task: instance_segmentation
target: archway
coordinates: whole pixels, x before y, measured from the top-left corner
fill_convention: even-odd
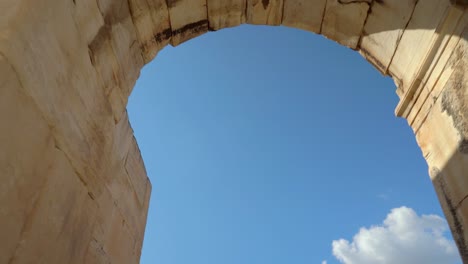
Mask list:
[[[0,32],[1,116],[9,126],[1,134],[0,140],[3,147],[0,158],[2,189],[0,193],[2,231],[8,239],[1,242],[0,262],[96,263],[105,262],[135,263],[139,259],[150,189],[136,142],[133,137],[125,110],[127,99],[142,66],[156,55],[157,51],[169,43],[175,45],[206,32],[244,23],[274,25],[281,24],[313,31],[358,51],[382,72],[394,78],[401,101],[396,113],[406,118],[415,132],[418,142],[429,165],[431,176],[463,259],[467,260],[466,202],[468,189],[465,177],[467,158],[466,76],[467,22],[466,1],[380,1],[375,0],[257,1],[225,1],[222,5],[213,0],[145,1],[74,0],[65,2],[49,0],[6,1],[1,4]]]
[[[341,238],[351,241],[360,228],[381,224],[390,209],[405,205],[418,213],[443,215],[427,172],[427,167],[406,120],[395,117],[393,110],[398,101],[392,78],[384,77],[357,53],[322,37],[305,31],[282,27],[242,25],[210,34],[205,34],[177,47],[167,47],[158,54],[157,58],[144,67],[129,99],[127,110],[152,186],[149,209],[140,263],[269,263],[293,262],[298,263],[334,263],[333,242]],[[418,260],[413,263],[456,263],[447,259],[438,262],[426,256],[447,250],[433,249],[421,255],[413,246],[422,247],[422,243],[413,243],[399,251],[400,261],[387,261],[391,263],[406,263],[403,258],[416,255],[431,261]],[[378,250],[382,258],[389,259],[387,248]],[[421,239],[430,243],[435,243],[435,239]]]

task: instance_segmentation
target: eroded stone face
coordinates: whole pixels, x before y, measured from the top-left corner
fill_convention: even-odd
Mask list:
[[[382,73],[394,78],[401,101],[396,113],[406,118],[413,129],[422,152],[432,170],[431,177],[463,258],[467,262],[468,220],[468,206],[465,200],[468,195],[468,118],[467,49],[468,16],[466,0],[229,0],[73,0],[69,1],[47,0],[2,0],[0,5],[0,113],[9,129],[0,131],[0,233],[8,238],[0,241],[0,263],[138,263],[143,239],[151,187],[126,112],[127,101],[143,65],[153,59],[162,48],[169,44],[175,46],[207,32],[243,24],[282,25],[298,28],[321,34],[360,53]],[[58,239],[44,239],[52,235]]]
[[[455,68],[442,93],[442,109],[451,117],[453,124],[457,131],[459,136],[459,144],[458,149],[461,153],[468,154],[468,45],[465,43],[461,43],[465,45],[458,46],[454,51],[453,67]],[[466,32],[464,36],[468,36],[468,32]]]

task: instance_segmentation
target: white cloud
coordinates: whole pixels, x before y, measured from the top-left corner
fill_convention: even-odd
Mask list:
[[[442,217],[435,215],[426,215],[418,216],[413,209],[405,207],[400,207],[392,210],[387,216],[382,225],[368,228],[361,228],[358,233],[354,236],[352,243],[344,239],[335,240],[332,244],[334,256],[343,264],[412,264],[416,263],[433,264],[446,264],[461,263],[458,251],[453,241],[446,238],[445,236],[449,231],[447,223]]]
[[[327,260],[326,262],[325,260],[320,263],[322,264],[327,264]]]

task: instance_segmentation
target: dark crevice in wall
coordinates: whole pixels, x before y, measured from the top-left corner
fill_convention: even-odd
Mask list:
[[[172,31],[173,35],[176,35],[183,34],[190,31],[194,33],[197,33],[203,31],[208,27],[208,20],[206,19],[191,23],[184,26],[183,27]]]
[[[395,49],[392,55],[388,64],[385,69],[385,74],[388,75],[390,74],[389,69],[393,61],[398,49],[402,38],[411,21],[415,11],[418,5],[419,1],[420,0],[415,0],[415,3],[412,10],[407,22],[402,30],[401,34],[399,35],[397,40],[396,43]],[[402,89],[404,88],[399,86],[399,87],[397,88]]]
[[[322,19],[320,25],[319,34],[322,34],[322,30],[324,21],[326,14],[328,2],[328,0],[325,0],[324,8],[322,12]]]
[[[364,34],[366,23],[367,25],[368,19],[369,17],[372,12],[372,9],[375,1],[369,2],[371,3],[365,2],[368,4],[368,8],[365,20],[364,21],[360,34],[357,44],[355,49],[356,51],[360,49],[363,50],[361,47],[362,39]],[[376,63],[379,63],[375,57],[373,56],[372,56]],[[338,0],[339,3],[343,5],[342,0]],[[352,1],[354,2],[349,2],[351,3],[355,3],[358,1]],[[370,55],[370,54],[371,53],[366,51],[366,53]],[[376,68],[380,69],[379,67]],[[349,4],[348,2],[347,4]]]

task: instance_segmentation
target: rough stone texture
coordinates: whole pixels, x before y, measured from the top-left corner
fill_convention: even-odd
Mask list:
[[[447,14],[451,5],[446,1],[418,1],[412,16],[405,31],[402,36],[391,63],[388,69],[391,75],[400,76],[398,85],[398,89],[403,93],[411,89],[410,87],[416,85],[415,81],[419,80],[418,74],[426,72],[421,70],[421,66],[425,66],[433,60],[431,51],[434,51],[434,46],[437,47],[442,35],[436,34],[436,32],[441,30],[445,25]]]
[[[396,50],[401,40],[403,34],[413,14],[417,1],[415,0],[410,1],[397,1],[373,2],[371,11],[368,16],[362,32],[359,48],[360,53],[378,69],[384,74],[388,74],[388,68],[392,60]]]
[[[167,0],[169,11],[170,24],[172,28],[172,34],[171,45],[176,46],[188,40],[207,32],[209,23],[208,18],[208,10],[206,0]]]
[[[247,23],[251,24],[260,25],[280,25],[282,20],[283,0],[247,0],[246,17]]]
[[[222,1],[216,0],[207,0],[208,12],[209,25],[209,29],[214,31],[225,28],[237,26],[246,22],[246,16],[245,11],[247,7],[247,0],[226,0]]]
[[[396,110],[397,115],[404,117],[413,129],[422,152],[428,163],[430,175],[464,261],[468,261],[468,155],[468,13],[464,0],[154,0],[2,0],[0,4],[0,117],[5,125],[0,134],[0,203],[0,263],[137,263],[140,256],[151,188],[138,147],[125,110],[128,98],[144,64],[152,60],[163,47],[169,44],[176,46],[203,33],[242,24],[283,25],[319,33],[357,51],[380,71],[394,78],[401,101]]]
[[[328,38],[336,41],[341,44],[356,50],[359,43],[363,28],[366,21],[370,6],[372,4],[371,0],[352,1],[350,0],[327,0],[321,27],[321,34]]]
[[[327,0],[317,0],[313,1],[307,0],[284,0],[283,17],[282,24],[286,26],[291,27],[302,29],[316,33],[321,33],[322,22],[324,15]]]
[[[169,13],[166,2],[165,0],[137,0],[133,1],[129,1],[129,6],[133,22],[135,25],[139,42],[141,46],[143,57],[146,64],[154,58],[159,50],[160,50],[170,42],[172,34],[172,31],[169,19]]]

